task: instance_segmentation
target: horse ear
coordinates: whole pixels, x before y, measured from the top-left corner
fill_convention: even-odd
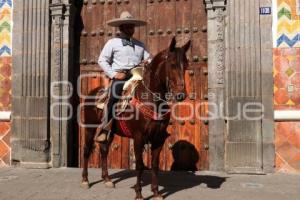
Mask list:
[[[171,43],[169,47],[169,51],[172,52],[175,50],[176,44],[176,39],[174,35],[171,42]]]
[[[181,47],[183,48],[185,52],[187,52],[191,45],[191,41],[189,40],[186,44]]]

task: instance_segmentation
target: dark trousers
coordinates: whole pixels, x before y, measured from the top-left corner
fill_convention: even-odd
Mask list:
[[[115,115],[115,107],[114,105],[118,102],[121,97],[123,89],[123,87],[125,83],[131,76],[130,74],[125,80],[121,80],[113,79],[111,83],[110,90],[109,99],[104,110],[103,115],[100,126],[97,128],[95,137],[97,137],[101,134],[103,130],[105,130],[109,132],[114,126],[114,122],[113,118]],[[111,132],[112,134],[114,133],[112,132]]]
[[[107,106],[107,122],[109,122],[113,117],[113,113],[115,113],[114,106],[117,103],[121,97],[123,89],[123,87],[125,83],[128,79],[122,80],[113,79],[112,82],[110,90],[111,89],[109,100]]]
[[[114,117],[115,111],[114,106],[120,99],[122,95],[123,89],[123,87],[126,81],[130,79],[132,76],[131,74],[127,72],[126,78],[124,80],[112,79],[112,83],[111,83],[109,100],[107,104],[106,110],[106,114],[105,119],[102,119],[103,124],[105,124],[109,123],[112,118]]]

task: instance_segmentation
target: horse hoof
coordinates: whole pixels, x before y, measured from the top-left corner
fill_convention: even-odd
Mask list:
[[[104,183],[105,187],[110,188],[115,188],[115,184],[111,181],[105,181]]]
[[[153,200],[163,200],[163,197],[160,195],[155,197],[154,196]]]
[[[89,189],[90,187],[89,182],[87,181],[82,181],[81,183],[81,187],[85,189]]]

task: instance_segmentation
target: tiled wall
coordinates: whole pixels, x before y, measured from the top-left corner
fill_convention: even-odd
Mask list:
[[[11,43],[12,37],[12,0],[0,0],[0,111],[11,111],[11,79],[12,49]],[[0,121],[0,167],[6,166],[10,164],[10,122],[6,122]]]
[[[300,109],[300,17],[297,13],[296,8],[296,0],[277,0],[277,19],[274,20],[277,24],[275,37],[276,41],[276,45],[274,49],[274,100],[275,110],[293,110]],[[300,172],[300,122],[294,121],[289,122],[276,122],[275,128],[276,140],[275,144],[276,152],[276,167],[277,171],[292,172]]]
[[[296,8],[296,1],[299,1],[297,0],[277,0],[277,34],[276,38],[277,42],[277,47],[280,48],[291,48],[300,47],[300,17],[297,13]]]
[[[300,173],[300,123],[298,122],[276,122],[276,139],[275,143],[276,147],[276,168],[278,171],[285,172],[292,172],[292,173],[296,172]]]
[[[275,109],[300,109],[300,48],[275,48],[273,52],[274,52],[274,98]]]

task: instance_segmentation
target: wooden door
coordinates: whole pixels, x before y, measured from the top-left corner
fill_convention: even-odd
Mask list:
[[[192,40],[192,47],[188,54],[190,65],[185,77],[186,78],[188,98],[184,101],[196,109],[190,109],[190,107],[182,105],[176,107],[175,112],[178,115],[183,117],[192,114],[192,117],[186,120],[171,120],[168,130],[171,135],[167,140],[161,155],[160,169],[165,170],[170,170],[173,162],[172,147],[178,146],[178,141],[183,140],[187,141],[191,147],[195,149],[199,159],[196,165],[198,170],[208,169],[208,132],[207,123],[200,118],[205,116],[207,112],[207,46],[206,23],[207,19],[205,11],[205,7],[202,0],[181,0],[177,1],[147,0],[85,0],[81,12],[82,21],[84,26],[80,37],[80,73],[81,77],[80,88],[82,94],[86,94],[94,88],[100,85],[105,85],[106,81],[102,76],[97,60],[101,50],[108,39],[115,37],[118,33],[117,29],[107,26],[105,22],[108,20],[119,16],[122,11],[127,10],[136,17],[148,21],[148,26],[136,29],[135,37],[145,43],[152,55],[168,47],[173,35],[176,35],[179,47],[190,39]],[[134,168],[134,159],[132,145],[128,139],[116,136],[111,147],[109,158],[109,168]],[[85,129],[80,126],[79,133],[79,138],[80,166],[82,163],[82,157]],[[99,167],[98,146],[90,162],[90,167]],[[144,160],[146,165],[150,167],[150,151],[146,146]],[[188,150],[179,156],[179,158],[188,157]],[[185,148],[184,144],[181,148]]]

